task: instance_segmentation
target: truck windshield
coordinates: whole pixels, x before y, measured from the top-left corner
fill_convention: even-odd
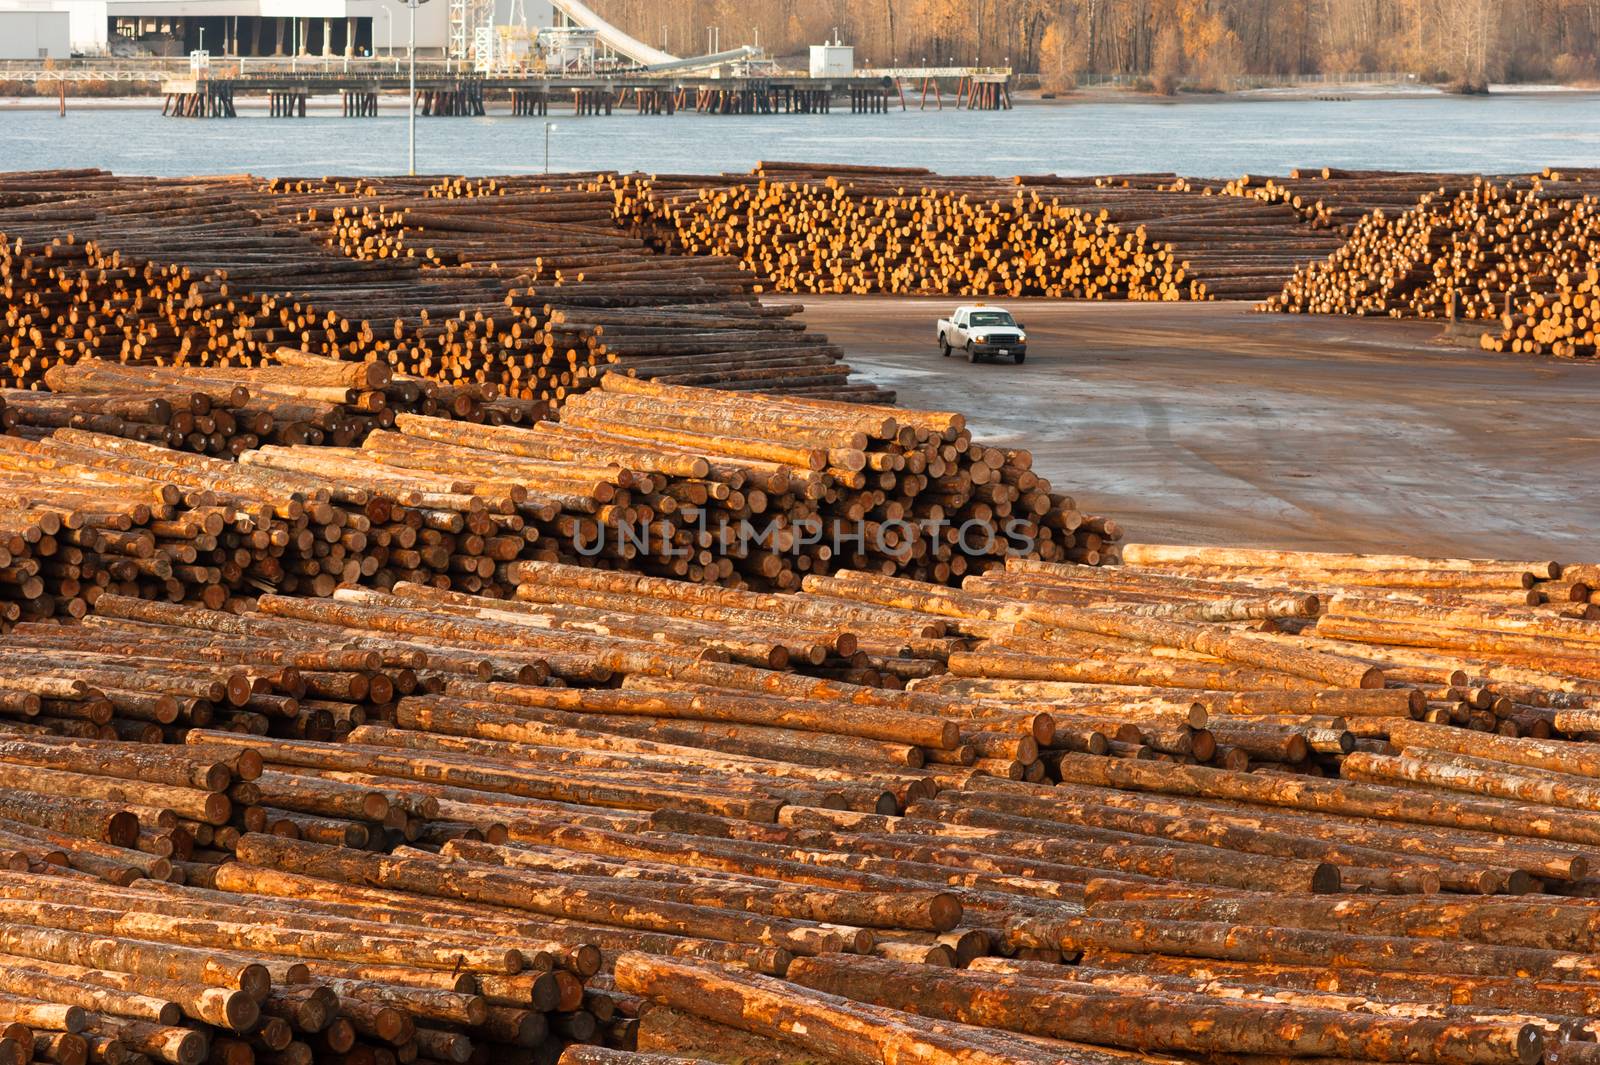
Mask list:
[[[970,314],[969,325],[976,326],[1014,326],[1014,320],[1009,313],[1002,311],[975,311]]]

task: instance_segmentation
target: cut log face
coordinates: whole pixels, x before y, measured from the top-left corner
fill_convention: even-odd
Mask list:
[[[1536,175],[1494,179],[1461,175],[1387,175],[1377,181],[1311,181],[1304,188],[1328,188],[1334,201],[1348,195],[1349,206],[1318,202],[1308,210],[1345,228],[1347,241],[1323,261],[1303,264],[1282,291],[1263,303],[1263,309],[1291,312],[1442,318],[1488,323],[1479,341],[1483,350],[1572,357],[1596,354],[1592,308],[1600,278],[1592,267],[1599,230],[1593,202],[1597,178],[1592,170],[1546,171]],[[1261,199],[1289,195],[1288,190],[1257,190]]]

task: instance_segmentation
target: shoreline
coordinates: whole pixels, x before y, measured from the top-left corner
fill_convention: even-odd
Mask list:
[[[1226,92],[1181,92],[1171,97],[1129,88],[1085,88],[1045,98],[1039,89],[1017,90],[1012,95],[1014,107],[1027,109],[1116,104],[1160,106],[1194,106],[1227,103],[1268,103],[1339,102],[1398,100],[1470,100],[1525,99],[1535,97],[1600,97],[1600,86],[1521,85],[1494,85],[1486,95],[1455,95],[1435,86],[1412,84],[1331,83],[1319,86],[1289,86],[1245,89]],[[160,110],[165,101],[161,94],[129,96],[75,96],[68,93],[66,110]],[[56,95],[0,96],[0,114],[9,111],[29,112],[58,110],[60,103]],[[337,95],[311,96],[306,103],[309,111],[336,113],[342,111]],[[384,94],[379,97],[379,110],[404,114],[404,94]],[[267,101],[241,97],[239,107],[246,111],[267,110]],[[955,94],[945,94],[945,102],[954,110]]]

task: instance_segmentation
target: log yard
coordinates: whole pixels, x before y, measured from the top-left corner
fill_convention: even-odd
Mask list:
[[[325,164],[290,174],[61,165],[0,175],[0,1065],[1600,1065],[1600,168],[1306,166],[1201,177],[1150,146],[1147,172],[1003,174],[1004,160],[937,167],[772,158],[729,172],[462,166],[419,175]],[[675,59],[584,71],[573,116],[694,110],[773,124],[827,112],[826,86],[729,67],[713,35],[691,91],[658,83]],[[241,61],[228,86],[166,112],[231,117],[235,91],[306,92],[291,73],[252,83]],[[967,72],[960,111],[1028,110],[1022,81]],[[839,81],[880,137],[908,76]],[[533,79],[514,117],[547,114],[553,81]],[[407,104],[458,113],[436,77]],[[451,67],[473,100],[498,86]]]

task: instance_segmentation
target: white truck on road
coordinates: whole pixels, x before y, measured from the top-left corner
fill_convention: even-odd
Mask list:
[[[969,362],[975,363],[984,358],[1010,356],[1017,365],[1023,363],[1026,355],[1026,336],[1022,326],[1004,308],[973,304],[959,306],[949,318],[940,318],[937,323],[937,338],[942,356],[949,357],[954,350],[965,351]]]

